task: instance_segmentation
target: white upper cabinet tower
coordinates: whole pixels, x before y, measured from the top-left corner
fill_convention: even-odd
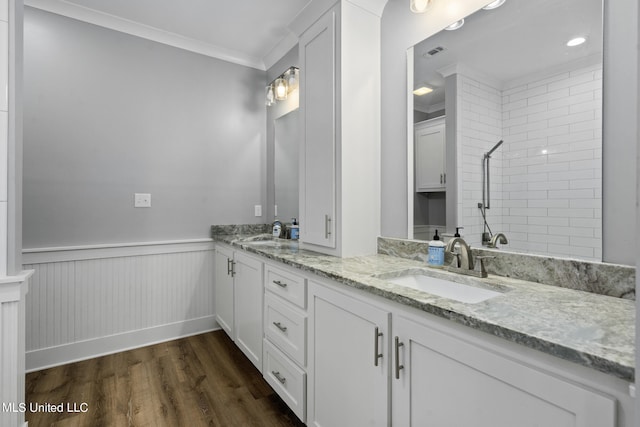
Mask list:
[[[376,238],[380,231],[380,17],[386,1],[353,1],[343,0],[339,2],[326,1],[312,2],[290,27],[299,36],[300,64],[300,106],[301,128],[300,170],[300,240],[307,249],[343,257],[376,253]]]

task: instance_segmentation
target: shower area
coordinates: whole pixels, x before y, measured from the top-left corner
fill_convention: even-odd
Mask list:
[[[457,224],[464,227],[463,236],[471,246],[481,247],[492,235],[503,233],[509,238],[505,250],[585,259],[600,260],[602,243],[601,206],[602,202],[601,93],[602,63],[591,63],[557,75],[533,76],[528,80],[498,88],[475,77],[458,74],[447,77],[455,80],[457,91],[456,110],[457,214]],[[575,87],[579,78],[581,94],[571,97],[555,96],[567,87]]]

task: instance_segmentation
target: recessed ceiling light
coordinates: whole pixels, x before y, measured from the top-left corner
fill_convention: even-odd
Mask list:
[[[501,6],[505,3],[506,0],[497,0],[488,4],[484,7],[482,8],[485,10],[490,10],[495,9]]]
[[[432,88],[425,86],[421,86],[413,91],[414,95],[421,96],[425,95],[432,92],[433,90]]]
[[[582,37],[577,37],[568,41],[566,45],[570,47],[574,47],[583,44],[586,40],[586,38]]]
[[[460,28],[464,25],[464,19],[460,19],[462,20],[457,21],[443,29],[450,31],[456,30]]]

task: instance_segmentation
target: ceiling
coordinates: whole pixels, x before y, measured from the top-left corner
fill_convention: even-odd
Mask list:
[[[435,89],[432,93],[421,97],[415,96],[416,109],[431,112],[442,108],[444,100],[444,85],[443,70],[453,66],[458,67],[458,72],[465,70],[494,83],[495,88],[507,88],[526,76],[552,70],[559,70],[568,64],[580,61],[601,61],[603,40],[602,35],[602,0],[507,0],[503,6],[490,11],[480,10],[465,19],[463,27],[454,31],[443,31],[414,46],[414,82],[416,87],[423,83]],[[577,36],[587,37],[587,42],[577,47],[566,47],[566,41]],[[437,47],[444,47],[443,51],[432,56],[425,53]]]
[[[179,47],[260,69],[266,69],[295,45],[296,39],[287,26],[312,0],[252,0],[248,1],[226,0],[25,0],[26,5],[49,11]]]

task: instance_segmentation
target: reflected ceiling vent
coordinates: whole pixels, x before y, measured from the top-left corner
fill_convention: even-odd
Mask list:
[[[423,54],[423,57],[427,58],[432,57],[445,50],[445,48],[440,46],[438,46],[428,51]]]

